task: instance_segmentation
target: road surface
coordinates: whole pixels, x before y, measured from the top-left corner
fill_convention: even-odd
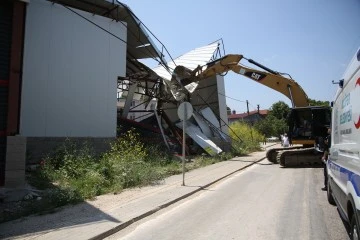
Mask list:
[[[265,160],[236,174],[196,195],[139,222],[107,238],[110,239],[162,239],[176,240],[183,239],[268,239],[303,239],[343,240],[348,238],[345,226],[341,219],[336,207],[329,205],[326,198],[326,192],[321,190],[323,186],[323,168],[283,168]]]

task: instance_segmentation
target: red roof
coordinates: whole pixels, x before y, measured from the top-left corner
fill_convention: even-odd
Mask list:
[[[250,111],[249,114],[246,112],[239,114],[234,114],[228,115],[228,119],[241,119],[251,115],[258,114],[258,111],[256,110],[252,111]],[[262,115],[266,115],[268,114],[269,110],[259,110],[259,114]]]

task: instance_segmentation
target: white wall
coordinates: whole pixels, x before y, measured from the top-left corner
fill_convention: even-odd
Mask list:
[[[219,75],[217,75],[216,78],[217,83],[217,87],[219,106],[219,115],[221,118],[220,124],[222,132],[228,134],[228,121],[227,112],[226,97],[223,95],[227,94],[225,92],[225,88],[224,77]]]
[[[125,76],[126,68],[126,44],[117,39],[58,4],[53,4],[43,0],[31,0],[27,7],[25,37],[20,129],[20,134],[24,136],[69,137],[111,137],[116,136],[116,102],[117,76]],[[76,10],[82,15],[106,29],[122,39],[126,40],[126,27],[120,23],[106,18]]]

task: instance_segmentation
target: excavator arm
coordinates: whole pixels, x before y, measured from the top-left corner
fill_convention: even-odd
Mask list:
[[[263,66],[260,64],[250,59],[248,61],[266,70],[266,72],[254,69],[241,65],[240,61],[245,58],[241,55],[227,55],[203,66],[199,66],[193,70],[191,70],[183,66],[177,66],[174,70],[172,77],[172,81],[178,81],[183,87],[195,82],[197,82],[213,76],[217,74],[221,74],[232,71],[275,90],[285,95],[291,100],[293,107],[304,107],[309,105],[308,97],[300,85],[292,79],[287,78],[276,72]]]

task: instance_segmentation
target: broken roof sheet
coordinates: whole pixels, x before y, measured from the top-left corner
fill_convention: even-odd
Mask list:
[[[186,67],[190,69],[190,70],[194,70],[197,66],[201,65],[201,66],[206,64],[207,63],[212,59],[214,55],[217,50],[220,43],[218,42],[214,42],[214,43],[201,47],[195,49],[177,58],[173,61],[167,63],[169,67],[169,68],[173,70],[177,65],[181,65]],[[168,72],[164,67],[160,65],[152,70],[165,80],[170,81],[171,79],[171,73]]]

